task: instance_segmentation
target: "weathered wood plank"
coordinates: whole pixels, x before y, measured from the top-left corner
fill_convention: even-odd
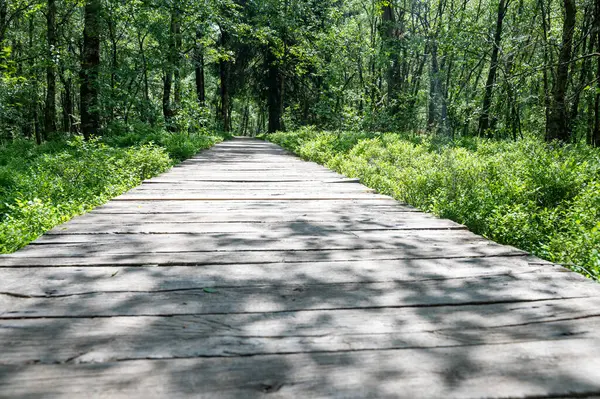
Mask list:
[[[351,309],[360,308],[453,306],[477,304],[534,301],[565,298],[600,297],[600,287],[577,278],[573,280],[567,278],[563,273],[549,273],[531,274],[490,276],[448,280],[432,280],[405,282],[401,281],[380,283],[348,283],[332,284],[320,282],[274,286],[266,285],[230,287],[225,280],[222,286],[204,287],[199,289],[101,292],[95,292],[79,295],[55,297],[33,297],[27,298],[11,295],[0,295],[0,318],[79,317],[151,315],[214,314],[278,312],[300,310]]]
[[[158,189],[188,187],[192,188],[230,189],[240,190],[251,189],[273,189],[271,188],[285,189],[289,188],[294,189],[309,189],[313,188],[326,189],[336,189],[341,188],[348,189],[352,188],[357,189],[367,189],[369,188],[352,179],[339,179],[316,181],[282,182],[264,182],[260,183],[248,182],[243,183],[219,182],[204,182],[182,181],[175,179],[170,182],[153,181],[149,180],[145,181],[137,188],[142,189]]]
[[[133,247],[137,252],[164,253],[233,250],[241,251],[306,250],[347,250],[370,249],[387,250],[399,258],[414,258],[498,255],[509,253],[516,254],[525,252],[491,242],[464,230],[431,230],[377,231],[334,231],[325,230],[320,233],[304,234],[300,232],[289,234],[278,232],[267,232],[257,235],[250,233],[167,234],[158,235],[142,234],[120,235],[102,235],[92,236],[83,234],[43,236],[12,256],[89,256],[93,254],[107,254],[130,253]]]
[[[66,224],[71,225],[75,224],[104,225],[167,223],[175,224],[180,223],[270,223],[281,224],[299,222],[297,223],[332,224],[341,224],[350,226],[368,224],[377,224],[389,226],[415,226],[419,223],[435,225],[442,223],[455,226],[462,226],[457,223],[418,212],[389,212],[385,213],[374,211],[370,212],[366,211],[357,213],[311,212],[291,209],[287,212],[274,210],[257,213],[253,212],[213,210],[215,212],[161,213],[123,213],[115,214],[103,212],[91,212],[83,216],[74,218]]]
[[[228,196],[232,194],[248,193],[254,195],[278,195],[282,196],[303,194],[302,195],[317,197],[327,187],[301,188],[292,188],[288,187],[284,188],[253,188],[251,187],[242,189],[238,188],[211,188],[182,186],[176,187],[147,187],[152,185],[141,186],[128,192],[130,194],[143,194],[147,195],[158,194],[180,193],[184,192],[194,196],[203,195],[213,197],[219,197]],[[331,195],[341,195],[345,194],[350,195],[355,194],[374,193],[374,190],[359,187],[357,188],[346,188],[342,185],[339,185],[335,188],[326,190]]]
[[[298,201],[293,202],[272,200],[270,201],[231,201],[227,202],[201,201],[162,201],[158,203],[154,201],[131,201],[125,202],[117,201],[108,203],[95,209],[92,213],[116,212],[123,213],[142,213],[146,212],[157,213],[179,213],[183,212],[192,213],[212,213],[216,211],[242,211],[256,213],[279,211],[283,213],[290,212],[333,212],[342,215],[355,212],[379,212],[383,213],[402,212],[419,212],[416,208],[400,204],[394,201],[376,200],[316,201],[312,200]]]
[[[552,264],[531,264],[538,259],[531,257],[500,257],[494,258],[419,259],[415,260],[357,260],[353,261],[249,264],[157,267],[160,265],[141,265],[134,267],[124,267],[119,265],[90,267],[38,267],[5,269],[1,271],[0,292],[24,297],[31,296],[61,296],[106,291],[128,291],[179,290],[218,286],[239,287],[253,285],[278,285],[322,282],[335,283],[443,280],[504,275],[531,274],[549,272],[571,272]]]
[[[327,352],[416,348],[429,348],[472,345],[495,345],[509,342],[556,341],[572,335],[579,339],[600,340],[600,298],[579,299],[456,307],[452,308],[435,308],[373,309],[297,312],[269,314],[239,314],[229,315],[154,317],[149,316],[108,318],[0,320],[0,350],[3,364],[78,363],[98,363],[131,359],[160,359],[194,357]]]
[[[600,366],[600,349],[595,340],[571,339],[559,341],[547,341],[461,347],[350,352],[329,354],[300,354],[204,359],[144,360],[85,365],[56,365],[0,366],[0,392],[10,398],[84,396],[119,398],[143,397],[196,398],[259,398],[267,394],[281,398],[335,397],[340,398],[370,398],[393,397],[420,398],[442,397],[447,398],[502,397],[568,397],[600,394],[600,381],[597,377]]]
[[[230,249],[235,249],[238,242],[242,243],[241,248],[245,248],[250,244],[255,249],[269,249],[269,243],[287,240],[298,245],[303,246],[320,236],[324,248],[330,244],[343,247],[370,248],[394,248],[407,244],[412,240],[420,240],[425,243],[448,243],[452,244],[467,243],[480,243],[492,246],[497,244],[483,238],[467,230],[428,230],[400,231],[394,230],[372,231],[351,230],[345,231],[318,230],[318,225],[313,229],[307,232],[300,231],[294,234],[289,234],[279,231],[268,231],[258,237],[253,232],[195,234],[175,234],[158,237],[143,235],[132,237],[88,237],[84,234],[64,236],[56,235],[41,236],[33,245],[56,244],[91,243],[95,244],[112,243],[113,241],[139,243],[143,241],[150,243],[179,243],[183,245],[200,241],[202,245],[207,244],[202,250],[213,250],[210,243],[214,241],[223,246],[227,244]],[[231,245],[225,241],[231,240]],[[307,226],[314,226],[308,222]]]
[[[494,247],[466,246],[460,251],[447,252],[433,251],[428,256],[424,253],[417,255],[385,249],[356,249],[350,250],[346,248],[323,250],[288,250],[230,251],[226,250],[212,251],[184,251],[163,253],[159,252],[137,252],[131,247],[128,252],[116,253],[97,251],[93,248],[88,248],[88,252],[83,257],[75,251],[71,251],[61,256],[55,254],[51,256],[43,251],[29,252],[25,255],[23,250],[10,255],[0,255],[0,267],[63,266],[135,266],[152,265],[168,267],[185,265],[190,266],[279,263],[309,263],[326,261],[337,262],[360,260],[370,261],[391,260],[403,260],[469,258],[480,259],[492,257],[520,257],[526,255],[523,251],[515,250],[509,247],[500,246]]]
[[[303,233],[303,234],[320,233],[324,231],[365,230],[410,230],[465,229],[465,227],[457,224],[439,219],[434,219],[429,221],[423,220],[400,223],[372,222],[333,222],[329,223],[293,221],[281,223],[239,222],[215,223],[196,223],[191,221],[178,223],[161,223],[127,224],[121,223],[115,224],[93,223],[95,224],[69,223],[57,227],[45,234],[51,235],[70,234],[199,234],[226,233],[248,233],[252,232],[258,234],[275,231],[292,234]]]
[[[211,195],[200,192],[184,192],[130,192],[114,198],[112,201],[162,201],[175,200],[198,201],[245,201],[252,200],[267,201],[271,200],[284,201],[298,201],[315,200],[320,201],[369,199],[370,200],[387,200],[390,198],[382,195],[367,193],[329,193],[325,194],[313,193],[293,193],[279,192],[271,193],[267,192],[263,193],[259,192],[237,193],[224,193]]]

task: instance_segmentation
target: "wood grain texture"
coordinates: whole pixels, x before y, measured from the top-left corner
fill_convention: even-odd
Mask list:
[[[512,342],[554,341],[566,336],[575,336],[579,339],[597,340],[600,336],[600,298],[588,298],[541,301],[537,302],[472,305],[458,307],[451,312],[445,307],[417,308],[346,309],[247,314],[205,315],[187,315],[167,317],[140,316],[132,317],[0,320],[0,350],[3,364],[60,363],[98,363],[131,359],[156,359],[190,357],[207,357],[294,353],[343,352],[373,349],[377,350],[482,345],[494,345]]]
[[[487,257],[485,258],[365,260],[300,262],[302,263],[217,264],[174,266],[170,264],[141,264],[134,266],[122,266],[117,263],[107,266],[74,266],[10,267],[3,269],[0,284],[0,292],[24,297],[31,296],[56,296],[82,294],[91,292],[126,291],[178,290],[217,286],[240,287],[252,285],[282,285],[299,282],[356,283],[402,281],[406,282],[461,279],[468,277],[504,276],[550,272],[565,273],[572,279],[572,273],[557,265],[529,263],[536,258],[522,257]]]
[[[480,345],[460,347],[331,353],[302,353],[286,355],[267,355],[247,357],[136,360],[95,364],[0,366],[0,396],[15,398],[36,397],[87,397],[112,398],[152,397],[187,398],[316,398],[470,398],[511,397],[595,397],[600,393],[596,376],[600,365],[600,348],[594,339],[567,339],[556,341],[520,342],[495,345]]]
[[[0,398],[62,397],[152,398],[157,397],[257,398],[267,396],[284,398],[449,397],[593,397],[600,393],[600,286],[559,266],[541,260],[515,248],[496,244],[467,231],[462,225],[429,215],[368,189],[359,182],[300,159],[272,144],[250,139],[234,139],[203,152],[95,210],[56,228],[15,254],[0,256]]]
[[[561,273],[530,274],[471,277],[452,280],[396,281],[369,283],[326,283],[321,280],[300,282],[294,281],[284,285],[266,285],[230,286],[226,280],[216,285],[205,285],[183,289],[161,289],[153,286],[147,291],[131,289],[123,291],[95,291],[63,296],[26,296],[7,293],[0,295],[0,309],[11,309],[0,313],[0,318],[121,316],[144,315],[211,314],[277,312],[300,310],[405,307],[459,306],[471,304],[526,302],[552,299],[589,297],[600,296],[598,286],[583,284],[580,279],[568,279]]]

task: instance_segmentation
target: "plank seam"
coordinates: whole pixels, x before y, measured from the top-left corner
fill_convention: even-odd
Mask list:
[[[215,312],[166,313],[164,314],[157,314],[147,313],[131,315],[132,314],[114,315],[93,314],[69,315],[58,316],[50,315],[35,315],[29,316],[25,315],[13,316],[4,315],[0,314],[0,320],[19,320],[42,319],[87,319],[92,318],[135,317],[163,317],[186,316],[207,316],[230,315],[280,314],[286,314],[294,312],[314,312],[344,310],[364,310],[428,308],[479,306],[502,304],[537,303],[561,300],[582,299],[591,299],[600,298],[600,296],[592,295],[566,297],[566,296],[531,299],[519,299],[471,301],[452,303],[426,304],[396,305],[355,307],[337,307],[306,309],[262,311]]]

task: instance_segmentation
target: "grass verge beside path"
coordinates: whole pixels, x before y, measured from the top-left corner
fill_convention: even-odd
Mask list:
[[[140,184],[143,180],[164,172],[175,164],[224,139],[225,135],[211,134],[174,134],[145,127],[138,127],[132,131],[108,133],[105,137],[87,142],[78,137],[67,140],[52,141],[39,146],[29,141],[16,141],[0,147],[0,253],[11,253],[24,246],[55,226],[96,207]]]
[[[464,224],[476,233],[498,242],[515,246],[550,261],[563,264],[575,271],[598,280],[600,279],[600,151],[583,145],[552,146],[542,142],[527,139],[516,142],[498,141],[470,138],[453,142],[419,135],[342,132],[322,132],[309,129],[293,132],[270,134],[267,139],[309,160],[317,162],[350,177],[358,177],[365,185],[426,211]]]

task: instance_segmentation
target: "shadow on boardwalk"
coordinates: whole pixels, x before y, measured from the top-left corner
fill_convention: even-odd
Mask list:
[[[265,226],[264,231],[180,234],[60,235],[48,236],[14,256],[0,258],[0,374],[0,396],[15,397],[81,396],[138,397],[144,396],[248,398],[268,395],[296,397],[476,397],[600,395],[599,287],[583,278],[509,248],[493,244],[463,230],[389,230],[389,221],[399,225],[409,212],[394,211],[392,205],[349,206],[327,202],[321,208],[302,203],[268,201],[245,204],[219,203],[222,211],[242,210],[260,215],[279,212],[290,221]],[[328,221],[302,220],[317,209],[330,213]],[[360,220],[382,230],[352,230]],[[193,217],[199,219],[214,212],[207,209]],[[112,213],[105,222],[120,223]],[[240,163],[248,152],[239,151]]]

